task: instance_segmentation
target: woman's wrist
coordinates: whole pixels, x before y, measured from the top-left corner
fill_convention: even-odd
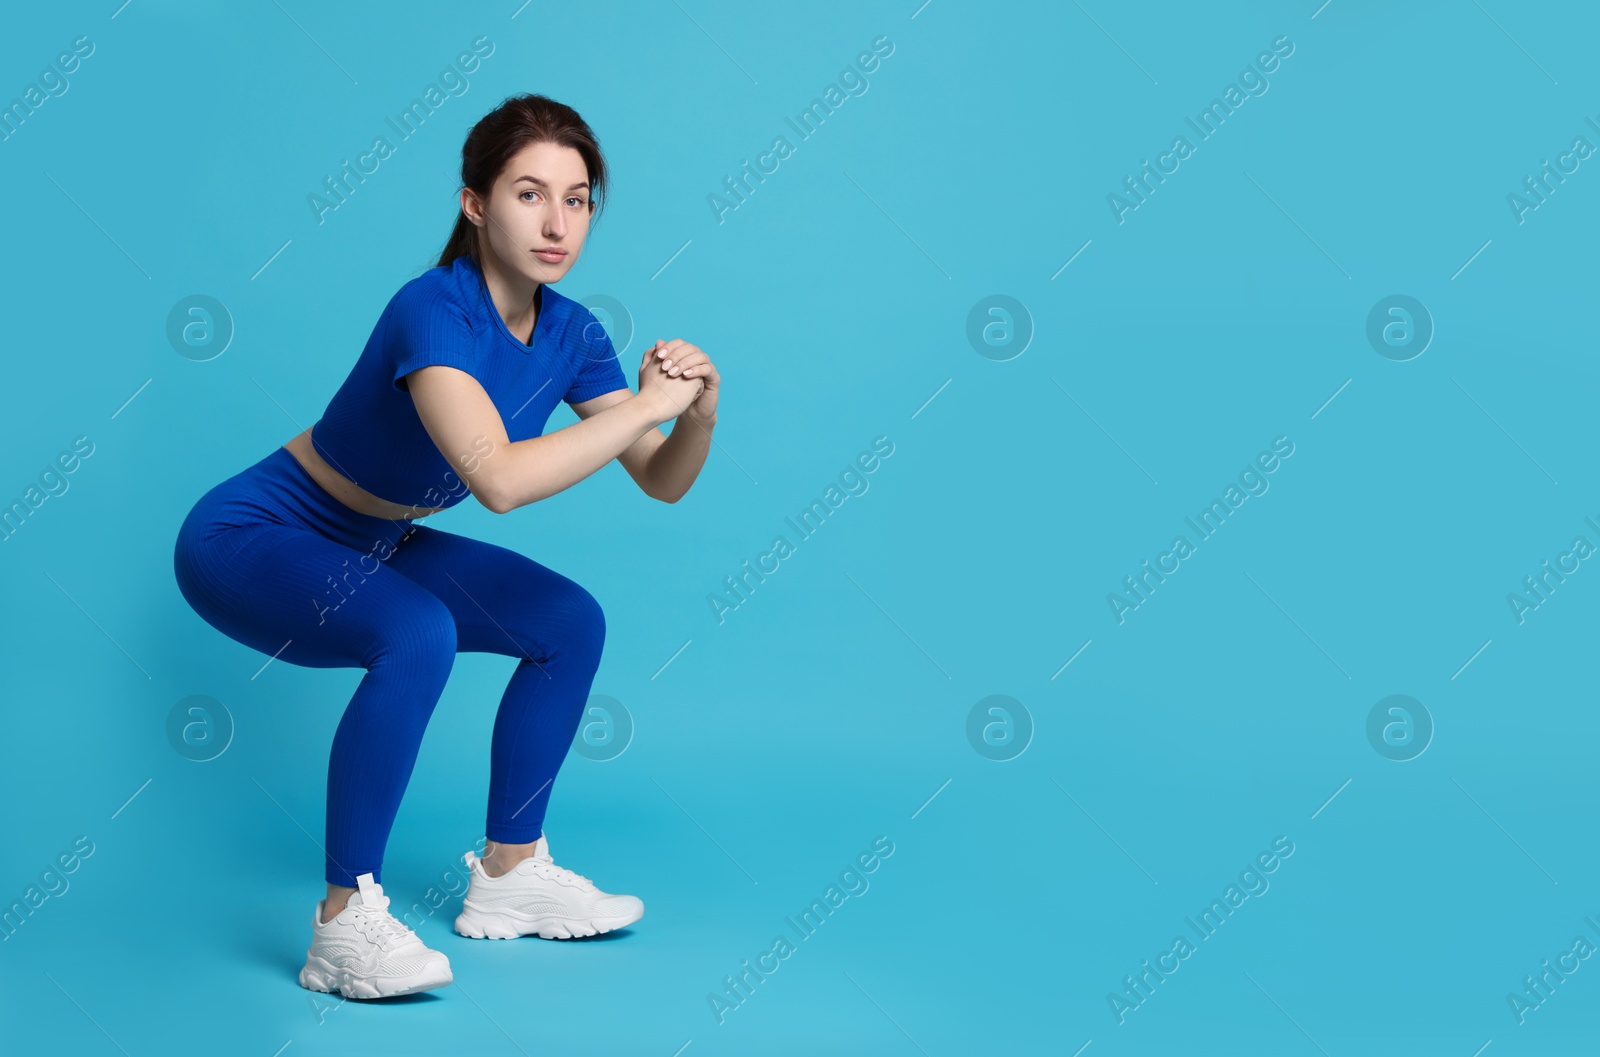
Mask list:
[[[668,407],[668,401],[659,394],[659,390],[652,388],[635,393],[632,399],[645,411],[653,425],[660,426],[673,419],[681,410]]]

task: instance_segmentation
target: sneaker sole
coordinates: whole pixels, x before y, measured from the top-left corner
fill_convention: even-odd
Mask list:
[[[445,986],[453,982],[453,973],[447,973],[442,979],[418,974],[408,978],[399,978],[392,981],[387,978],[371,978],[358,975],[354,970],[338,967],[315,955],[309,955],[306,965],[300,971],[299,984],[306,989],[326,993],[337,992],[350,999],[365,999],[384,998],[412,994]]]
[[[642,917],[642,907],[637,913],[583,920],[542,915],[528,915],[508,910],[489,911],[464,903],[464,910],[455,920],[454,928],[458,934],[474,939],[511,939],[533,934],[545,939],[569,939],[593,936],[629,925]]]

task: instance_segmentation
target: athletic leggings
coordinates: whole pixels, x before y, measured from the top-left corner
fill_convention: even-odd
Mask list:
[[[279,660],[307,667],[361,667],[366,669],[335,731],[329,757],[326,802],[326,881],[354,888],[357,876],[370,871],[379,884],[384,850],[423,737],[458,651],[502,654],[519,659],[499,704],[492,735],[486,837],[497,842],[526,843],[539,839],[554,778],[574,738],[602,652],[605,628],[602,610],[592,595],[572,580],[510,549],[409,522],[370,516],[349,509],[317,483],[285,447],[211,489],[196,502],[178,533],[174,555],[177,586],[202,619],[229,637]]]

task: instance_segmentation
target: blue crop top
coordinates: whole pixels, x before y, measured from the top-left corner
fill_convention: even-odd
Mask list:
[[[435,267],[404,284],[388,302],[354,367],[312,430],[312,444],[331,466],[366,491],[391,502],[424,508],[451,507],[471,493],[431,439],[401,378],[426,365],[446,364],[474,375],[493,401],[513,442],[540,435],[557,402],[578,403],[609,392],[630,389],[608,335],[589,309],[543,284],[538,288],[536,321],[530,345],[513,336],[493,304],[479,268],[468,254],[448,265]]]

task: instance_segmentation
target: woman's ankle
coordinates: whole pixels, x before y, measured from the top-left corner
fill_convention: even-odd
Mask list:
[[[532,852],[530,851],[525,854],[513,855],[509,853],[504,853],[493,858],[485,857],[481,862],[485,873],[492,878],[499,878],[514,869],[519,863],[532,856]]]
[[[497,878],[515,868],[517,864],[534,856],[539,838],[527,843],[514,843],[487,841],[484,853],[480,859],[486,874],[492,878]]]
[[[349,887],[340,886],[329,883],[327,887],[327,893],[320,906],[319,922],[325,924],[343,910],[347,904],[349,897],[357,890]]]

